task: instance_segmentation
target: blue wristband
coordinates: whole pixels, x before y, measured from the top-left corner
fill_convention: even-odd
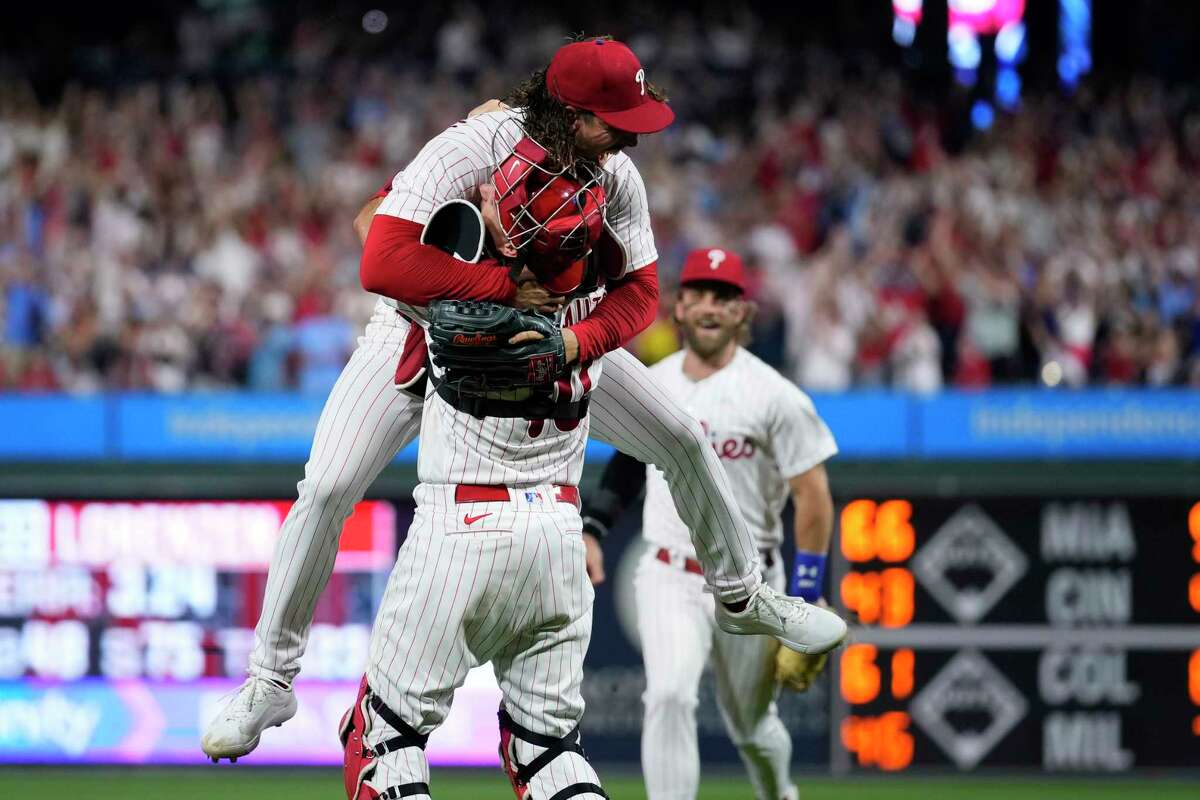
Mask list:
[[[827,559],[825,555],[797,551],[795,555],[788,588],[788,593],[793,596],[798,596],[809,602],[815,602],[823,596],[824,574]]]

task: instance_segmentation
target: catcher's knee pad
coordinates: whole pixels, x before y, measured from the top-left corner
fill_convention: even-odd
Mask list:
[[[588,781],[567,783],[561,786],[554,785],[550,795],[534,794],[531,783],[540,771],[551,764],[555,759],[572,754],[583,761],[587,772],[594,776],[580,742],[581,736],[578,727],[562,738],[538,734],[517,724],[501,705],[499,712],[500,744],[499,748],[503,769],[510,781],[518,800],[562,800],[583,795],[609,798],[597,782]],[[523,742],[537,748],[545,748],[542,752],[523,763],[518,754],[518,742]]]
[[[378,790],[366,783],[375,773],[377,768],[376,759],[402,748],[415,747],[424,751],[428,736],[420,734],[405,722],[376,695],[371,691],[364,675],[355,703],[343,716],[339,726],[339,738],[344,748],[343,777],[348,800],[390,800],[417,795],[429,795],[429,785],[423,782],[409,783]],[[374,746],[367,746],[366,740],[372,729],[375,715],[398,734]]]

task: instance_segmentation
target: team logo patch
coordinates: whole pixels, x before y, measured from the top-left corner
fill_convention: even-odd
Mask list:
[[[530,358],[528,364],[528,379],[531,384],[544,384],[553,382],[555,359],[554,354],[542,354]]]
[[[531,503],[537,501],[541,501],[542,499],[540,492],[534,491],[527,491],[524,493],[526,501]]]

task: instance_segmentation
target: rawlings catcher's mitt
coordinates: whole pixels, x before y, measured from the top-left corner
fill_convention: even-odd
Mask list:
[[[441,374],[434,378],[438,393],[455,407],[477,416],[537,417],[552,416],[551,389],[555,381],[566,374],[567,363],[561,330],[553,318],[528,310],[520,310],[496,303],[475,301],[438,301],[429,305],[430,356]],[[511,338],[527,330],[540,334],[540,340],[509,344]]]

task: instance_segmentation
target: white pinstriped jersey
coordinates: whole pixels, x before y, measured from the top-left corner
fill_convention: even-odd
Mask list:
[[[424,483],[467,483],[527,486],[545,483],[578,484],[589,427],[586,417],[574,426],[549,421],[494,418],[479,420],[450,406],[433,392],[427,398],[422,424],[417,476]],[[439,205],[452,198],[474,199],[478,185],[489,181],[496,165],[506,158],[522,135],[518,111],[504,110],[482,114],[458,122],[431,140],[393,181],[391,191],[375,211],[424,224]],[[620,152],[605,160],[601,180],[607,200],[606,224],[624,251],[626,273],[657,261],[644,184],[634,163]],[[556,399],[582,400],[600,378],[601,363],[577,364],[568,379],[557,382],[552,392]],[[587,297],[572,300],[560,314],[560,324],[569,326],[588,316],[605,293],[601,288]],[[425,309],[396,304],[424,324]],[[429,445],[453,442],[453,447]]]
[[[788,496],[788,480],[833,456],[838,451],[834,438],[805,393],[749,351],[739,347],[732,361],[713,375],[696,382],[683,373],[684,351],[676,352],[649,369],[667,391],[702,424],[725,469],[740,509],[761,550],[776,547],[782,542],[781,513]],[[692,558],[695,554],[689,531],[677,513],[665,479],[656,467],[647,466],[647,483],[643,517],[643,534],[650,543],[674,548]]]

